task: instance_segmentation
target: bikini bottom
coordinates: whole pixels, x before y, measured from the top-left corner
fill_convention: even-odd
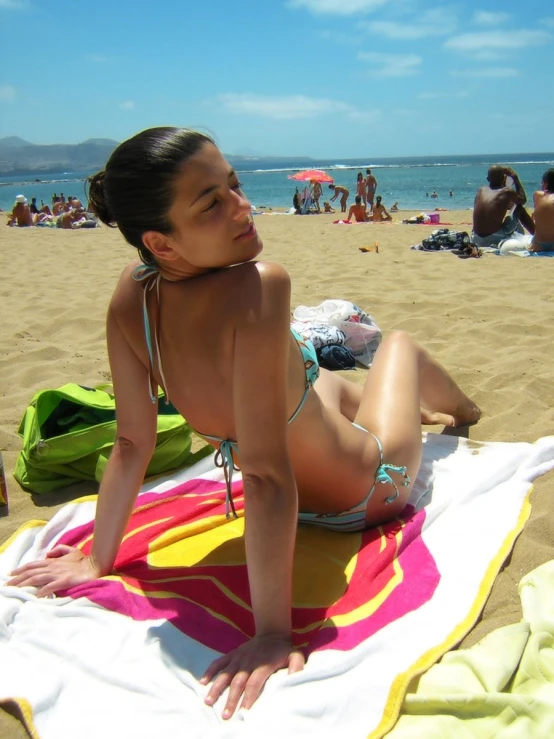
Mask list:
[[[406,487],[412,482],[407,473],[407,467],[389,464],[384,462],[382,445],[379,438],[358,424],[352,423],[355,427],[370,434],[376,441],[380,455],[380,463],[376,472],[375,481],[368,494],[357,504],[345,511],[337,513],[321,513],[299,512],[298,517],[299,522],[316,525],[336,531],[351,532],[364,530],[367,526],[365,519],[367,505],[375,490],[377,483],[393,485],[395,493],[384,500],[386,505],[393,503],[398,497],[400,493],[396,484],[389,474],[391,471],[402,475],[404,479],[401,486]]]

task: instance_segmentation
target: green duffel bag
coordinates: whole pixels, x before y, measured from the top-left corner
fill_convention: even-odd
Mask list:
[[[114,396],[103,389],[109,386],[90,388],[71,383],[59,388],[39,391],[33,398],[22,419],[18,432],[23,438],[23,447],[17,459],[13,474],[22,487],[35,493],[48,493],[84,480],[100,480],[114,444],[116,428]],[[156,447],[146,473],[150,476],[193,464],[214,451],[208,444],[193,454],[191,450],[193,430],[171,404],[167,404],[161,391],[158,397],[158,414]]]

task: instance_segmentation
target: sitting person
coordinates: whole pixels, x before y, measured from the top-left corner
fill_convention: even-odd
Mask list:
[[[399,208],[398,207],[398,201],[395,201],[391,207],[390,210],[392,212],[398,212]]]
[[[26,198],[24,195],[20,194],[16,196],[14,205],[11,213],[8,217],[7,225],[9,226],[30,227],[34,225],[33,214],[32,214]]]
[[[49,551],[45,560],[30,562],[13,571],[8,586],[37,586],[39,598],[110,575],[156,442],[158,389],[219,453],[216,458],[225,471],[228,518],[235,516],[231,475],[240,450],[245,525],[244,538],[255,635],[209,664],[199,684],[213,682],[204,700],[211,707],[229,687],[222,716],[228,720],[239,706],[249,710],[260,694],[267,679],[282,667],[292,673],[302,670],[306,659],[291,643],[293,557],[298,521],[343,533],[361,531],[399,517],[406,505],[422,460],[421,420],[453,426],[477,421],[481,413],[440,364],[404,332],[391,332],[379,345],[364,387],[319,367],[314,347],[290,329],[290,277],[282,265],[256,260],[264,248],[237,175],[208,135],[180,128],[160,127],[142,131],[116,148],[102,171],[90,177],[90,207],[107,226],[117,227],[141,258],[124,268],[109,305],[106,324],[109,361],[117,408],[117,436],[99,490],[91,553],[63,545]]]
[[[391,221],[392,217],[387,211],[385,207],[382,203],[382,196],[377,196],[373,209],[372,213],[369,220],[376,222]]]
[[[324,204],[324,212],[327,213],[335,213],[335,211],[331,206],[329,201],[325,201]]]
[[[358,222],[364,222],[368,221],[367,207],[362,204],[362,199],[360,195],[355,195],[355,204],[351,205],[348,214],[346,221],[351,221],[353,215],[357,223]]]
[[[479,188],[474,201],[472,243],[481,248],[486,247],[494,247],[516,232],[523,234],[523,225],[531,234],[535,231],[533,220],[524,207],[527,197],[518,175],[512,168],[499,165],[494,165],[489,168],[487,175],[489,185]],[[506,182],[508,175],[512,179],[514,188],[508,187]]]
[[[516,233],[511,237],[501,243],[499,253],[504,256],[514,252],[528,251],[537,253],[554,251],[554,167],[544,173],[541,185],[542,189],[533,193],[534,210],[533,215],[535,230],[534,235],[528,235]]]

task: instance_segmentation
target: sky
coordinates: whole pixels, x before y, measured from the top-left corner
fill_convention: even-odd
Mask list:
[[[35,144],[78,143],[89,138],[124,139],[145,128],[158,125],[186,126],[210,132],[226,154],[352,158],[553,151],[554,122],[552,63],[554,56],[554,0],[459,0],[212,0],[163,0],[103,0],[63,2],[56,0],[0,0],[0,136],[19,136]]]

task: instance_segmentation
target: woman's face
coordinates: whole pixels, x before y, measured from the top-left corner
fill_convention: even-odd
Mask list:
[[[214,144],[207,142],[196,154],[184,162],[181,174],[176,177],[174,184],[174,201],[167,215],[174,229],[169,238],[172,246],[179,258],[200,271],[233,265],[249,261],[258,255],[263,247],[253,222],[250,203],[242,193],[237,175]]]

